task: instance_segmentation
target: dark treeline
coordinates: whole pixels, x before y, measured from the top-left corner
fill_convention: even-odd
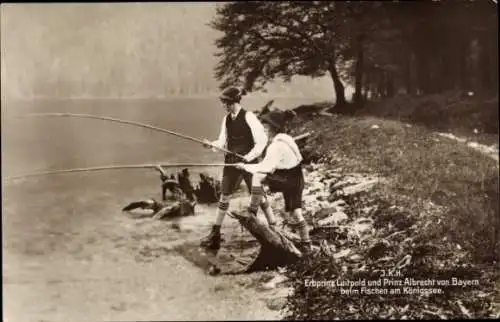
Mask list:
[[[493,1],[467,0],[423,1],[363,1],[341,2],[314,1],[308,2],[239,2],[220,5],[211,26],[224,34],[216,42],[219,60],[216,70],[216,77],[221,81],[221,88],[237,82],[251,90],[262,89],[267,82],[275,78],[290,80],[293,75],[305,75],[313,77],[328,75],[332,78],[337,106],[345,103],[345,83],[355,87],[354,101],[391,97],[397,93],[418,94],[432,94],[452,90],[482,92],[493,92],[498,88],[497,11],[496,5]]]

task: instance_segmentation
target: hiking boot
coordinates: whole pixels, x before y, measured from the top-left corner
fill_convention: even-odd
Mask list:
[[[214,225],[212,228],[211,232],[205,237],[201,240],[200,245],[202,247],[211,250],[218,250],[220,249],[220,245],[222,240],[220,230],[220,226]]]

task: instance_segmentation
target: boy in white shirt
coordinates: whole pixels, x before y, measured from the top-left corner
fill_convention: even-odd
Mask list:
[[[253,187],[260,186],[264,184],[268,185],[271,191],[282,192],[285,203],[285,212],[291,213],[291,217],[294,222],[291,224],[297,228],[301,238],[301,252],[310,253],[312,249],[308,226],[302,214],[302,195],[304,187],[304,178],[301,163],[303,158],[297,145],[292,137],[284,133],[286,123],[290,117],[294,113],[290,111],[270,111],[259,117],[266,130],[268,135],[272,139],[266,150],[264,159],[260,163],[250,164],[238,163],[237,166],[246,171],[253,174],[252,183]],[[256,214],[259,206],[258,200],[259,196],[254,196],[254,189],[252,189],[252,198],[249,210],[254,216]]]
[[[245,110],[240,104],[241,99],[247,92],[235,87],[230,87],[222,92],[220,99],[227,113],[222,121],[219,134],[218,139],[214,141],[205,140],[205,147],[222,147],[243,156],[244,160],[234,155],[230,154],[225,154],[225,163],[228,164],[244,161],[248,163],[255,163],[261,155],[266,146],[268,139],[264,127],[253,112]],[[206,249],[215,250],[219,250],[222,239],[220,230],[226,213],[229,207],[232,196],[235,191],[241,182],[243,180],[252,194],[259,194],[261,191],[252,191],[255,189],[259,190],[262,187],[252,187],[252,174],[235,167],[225,166],[223,169],[221,188],[221,195],[216,212],[216,216],[215,221],[209,234],[201,240],[200,245]],[[273,220],[274,216],[266,198],[260,198],[260,206],[267,217]]]

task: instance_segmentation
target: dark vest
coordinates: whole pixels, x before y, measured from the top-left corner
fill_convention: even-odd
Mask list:
[[[234,120],[233,120],[229,114],[227,115],[226,120],[227,146],[228,150],[236,153],[242,155],[244,155],[251,151],[255,144],[251,130],[250,126],[246,123],[246,110],[241,109]],[[242,160],[232,155],[226,154],[225,159],[225,163],[230,163],[241,162]]]

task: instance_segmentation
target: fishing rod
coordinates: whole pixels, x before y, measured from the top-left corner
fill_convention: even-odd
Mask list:
[[[98,116],[85,114],[63,113],[30,113],[19,117],[49,117],[53,116],[58,117],[76,117],[109,121],[112,122],[123,124],[133,125],[161,132],[166,133],[205,145],[207,144],[202,140],[193,137],[169,130],[143,123],[102,116]],[[243,156],[224,148],[212,145],[209,146],[219,150],[239,157],[243,160]]]
[[[224,167],[222,166],[236,167],[236,164],[214,163],[166,163],[164,164],[161,163],[157,164],[143,164],[125,165],[105,166],[78,168],[62,170],[58,170],[39,172],[20,175],[8,177],[4,178],[7,180],[12,180],[30,177],[42,176],[46,175],[67,173],[84,172],[97,171],[110,170],[133,169],[157,168],[158,166],[165,167],[173,167],[177,168],[186,167]]]
[[[154,168],[158,169],[158,167],[179,167],[177,168],[186,167],[237,167],[237,164],[217,163],[161,163],[157,164],[146,164],[124,165],[101,166],[97,167],[76,168],[72,169],[58,170],[47,171],[14,176],[4,178],[8,181],[12,180],[30,177],[42,176],[46,175],[67,173],[84,172],[98,171],[109,170]],[[309,136],[311,132],[307,132],[292,138],[297,141],[305,138]]]

